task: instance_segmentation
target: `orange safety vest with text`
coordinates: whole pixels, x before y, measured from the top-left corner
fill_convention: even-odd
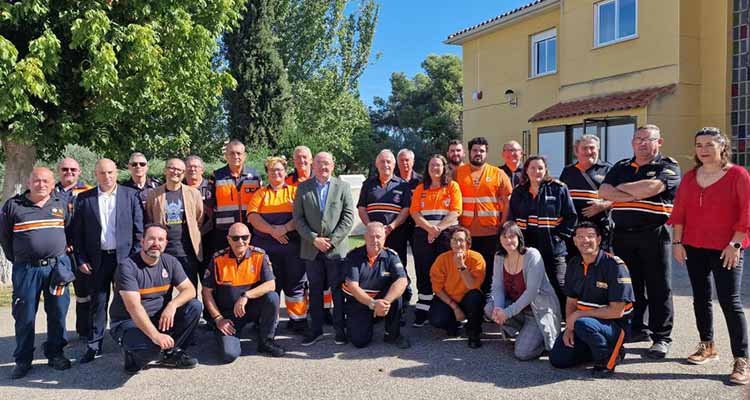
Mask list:
[[[484,165],[477,186],[473,181],[470,164],[464,164],[456,170],[456,180],[461,190],[463,202],[462,213],[459,218],[459,222],[462,226],[470,228],[475,219],[481,227],[499,227],[503,210],[502,198],[510,195],[512,188],[510,181],[506,174],[499,168],[488,164]]]

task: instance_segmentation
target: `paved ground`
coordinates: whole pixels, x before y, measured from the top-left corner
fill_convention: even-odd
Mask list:
[[[231,365],[220,365],[213,353],[217,349],[209,333],[201,331],[200,340],[204,344],[192,352],[202,364],[194,370],[180,371],[152,368],[132,377],[122,372],[122,357],[108,335],[103,358],[82,366],[75,362],[72,369],[62,372],[51,370],[42,358],[37,360],[33,370],[25,379],[13,381],[8,378],[12,368],[13,322],[8,308],[0,309],[0,399],[167,399],[305,399],[309,398],[342,399],[492,399],[511,398],[556,399],[731,399],[750,398],[749,390],[727,385],[727,376],[731,369],[731,356],[724,320],[716,303],[715,314],[718,348],[722,357],[719,361],[703,366],[688,365],[683,361],[697,343],[688,279],[683,267],[675,265],[674,276],[676,316],[673,347],[666,360],[652,361],[642,357],[649,344],[629,345],[626,360],[617,369],[616,379],[594,381],[585,367],[564,371],[552,369],[546,358],[530,362],[518,362],[512,356],[512,343],[500,340],[495,330],[486,324],[485,346],[478,350],[469,350],[464,339],[446,339],[442,333],[429,327],[418,329],[408,327],[404,330],[414,343],[411,349],[402,352],[381,342],[382,324],[376,329],[376,342],[366,349],[335,345],[331,336],[311,348],[300,347],[301,339],[279,328],[279,342],[290,351],[285,358],[275,359],[256,355],[251,332],[244,332],[248,340],[243,341],[243,356]],[[66,354],[74,359],[82,354],[84,345],[73,339]],[[750,305],[750,279],[745,274],[744,291],[745,304]],[[37,357],[42,357],[40,346],[45,334],[37,334]],[[44,315],[40,311],[37,326],[44,328]]]

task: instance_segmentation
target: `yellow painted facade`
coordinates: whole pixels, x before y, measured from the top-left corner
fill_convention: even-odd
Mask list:
[[[463,132],[465,140],[475,136],[486,136],[490,143],[490,162],[502,164],[500,154],[502,143],[512,139],[523,143],[523,131],[528,132],[527,153],[538,153],[539,130],[556,126],[581,124],[586,118],[634,117],[636,125],[655,124],[661,127],[665,143],[662,153],[675,157],[687,169],[692,166],[692,134],[702,126],[717,126],[729,135],[730,117],[732,4],[730,0],[637,0],[637,37],[599,47],[595,45],[595,10],[598,0],[548,0],[500,19],[495,25],[452,36],[446,42],[461,45],[463,50],[464,92]],[[673,93],[662,95],[643,108],[533,122],[528,121],[535,114],[558,103],[671,84],[677,85]],[[531,78],[532,36],[555,27],[557,36],[557,68],[554,74]],[[507,104],[504,94],[509,89],[517,93],[518,107]],[[482,99],[474,98],[481,91]]]

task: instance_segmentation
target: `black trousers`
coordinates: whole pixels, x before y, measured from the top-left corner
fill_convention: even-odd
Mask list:
[[[90,304],[91,300],[89,286],[89,276],[79,271],[73,255],[70,255],[71,265],[76,279],[73,283],[75,294],[76,308],[75,306],[76,318],[76,333],[81,337],[88,337],[91,328],[90,321]]]
[[[101,253],[101,264],[95,268],[89,277],[90,301],[90,309],[89,318],[90,327],[87,348],[99,351],[101,350],[108,317],[107,310],[108,305],[115,272],[117,265],[117,258],[115,252],[107,253]]]
[[[375,321],[380,317],[375,317],[369,307],[359,302],[353,296],[345,295],[345,309],[348,334],[352,344],[356,347],[361,348],[366,346],[372,341],[373,335],[373,328]],[[385,317],[385,330],[387,338],[394,339],[400,336],[400,316],[403,303],[401,298],[394,301]]]
[[[413,228],[404,223],[397,228],[388,235],[385,242],[385,246],[396,251],[407,275],[408,284],[402,296],[404,306],[407,306],[410,302],[412,296],[411,279],[408,274],[407,263],[407,256],[408,252],[407,247],[407,241],[410,241],[413,233]]]
[[[734,357],[748,357],[748,343],[747,324],[741,300],[741,287],[743,267],[743,257],[741,257],[739,265],[730,270],[723,267],[720,257],[721,251],[717,250],[697,248],[685,245],[687,256],[687,268],[693,292],[693,305],[697,328],[701,341],[712,341],[714,336],[713,322],[711,274],[714,282],[719,303],[723,312],[729,333],[732,352]]]
[[[345,277],[345,273],[344,266],[342,261],[329,259],[320,252],[314,260],[305,260],[306,272],[309,284],[309,298],[310,304],[308,321],[311,333],[316,336],[323,333],[324,312],[323,303],[323,294],[324,290],[330,287],[334,303],[333,318],[334,327],[337,332],[341,332],[345,329],[344,320],[344,312],[343,308],[344,304],[343,293],[341,286]]]
[[[565,311],[566,297],[563,291],[564,283],[564,278],[567,268],[566,256],[561,256],[555,257],[550,254],[542,253],[542,257],[545,268],[545,271],[561,306],[562,319],[565,319]]]
[[[472,243],[471,245],[471,249],[480,253],[485,261],[486,264],[485,269],[486,272],[484,280],[481,286],[482,292],[488,295],[490,294],[494,268],[493,269],[494,258],[498,245],[498,235],[493,235],[491,236],[476,236],[471,238]]]
[[[653,230],[631,232],[616,230],[613,239],[613,245],[614,253],[624,261],[630,271],[635,298],[632,326],[633,335],[646,330],[650,330],[652,340],[670,342],[674,316],[671,283],[671,239],[667,229],[663,226]],[[648,324],[644,324],[644,313],[648,309]]]
[[[258,325],[258,341],[274,338],[278,322],[279,307],[280,305],[279,295],[275,292],[269,292],[259,298],[248,300],[245,309],[245,314],[241,319],[234,316],[233,310],[222,310],[221,315],[225,318],[229,319],[233,322],[236,333],[233,335],[226,335],[217,329],[215,330],[217,339],[220,346],[220,354],[223,361],[229,363],[237,359],[241,353],[240,335],[243,328],[248,322],[256,322]]]
[[[199,266],[200,262],[195,255],[191,254],[191,250],[188,250],[186,255],[175,256],[180,263],[184,271],[188,278],[196,289],[196,298],[198,293],[198,283],[200,278],[199,271],[200,267]]]
[[[111,327],[110,332],[114,340],[121,346],[123,350],[132,353],[137,363],[142,366],[159,357],[161,350],[145,333],[138,328],[132,319],[114,322]],[[197,325],[203,308],[201,303],[197,299],[193,299],[176,310],[172,329],[165,333],[171,336],[176,344],[174,348],[185,349]],[[153,324],[158,327],[158,322],[161,314],[159,313],[150,318]]]
[[[468,321],[465,327],[468,338],[478,338],[482,332],[483,310],[485,303],[485,298],[481,291],[477,289],[473,289],[466,293],[462,299],[457,304],[465,314]],[[434,297],[430,311],[430,324],[437,328],[444,329],[450,334],[456,334],[459,323],[456,319],[453,310],[437,296]]]
[[[413,237],[413,247],[418,295],[415,314],[415,321],[422,322],[427,320],[429,316],[429,312],[433,298],[433,290],[430,278],[430,270],[437,256],[446,251],[450,250],[449,244],[449,240],[447,231],[443,231],[433,243],[428,243],[426,231],[420,228],[416,228]]]

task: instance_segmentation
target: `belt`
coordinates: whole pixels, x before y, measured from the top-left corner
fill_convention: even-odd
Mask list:
[[[116,254],[116,250],[114,249],[110,250],[101,250],[101,253],[104,255],[114,255]]]
[[[47,258],[37,260],[29,261],[28,262],[31,267],[38,267],[55,266],[57,263],[57,257],[49,257]]]

